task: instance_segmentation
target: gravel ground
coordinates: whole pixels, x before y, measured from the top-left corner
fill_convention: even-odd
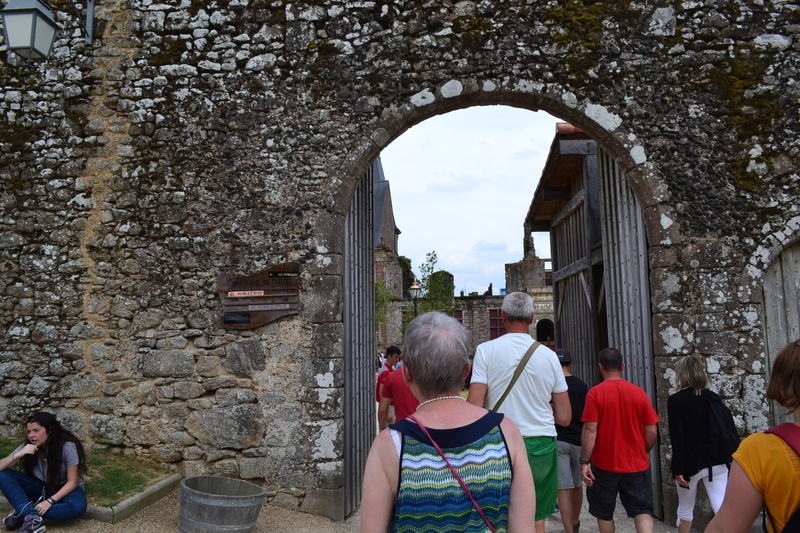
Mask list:
[[[140,512],[116,524],[109,524],[93,520],[82,519],[68,522],[45,521],[47,532],[78,533],[150,533],[177,532],[178,513],[180,500],[179,488],[166,497]],[[359,513],[356,512],[343,522],[336,522],[316,516],[264,505],[253,533],[354,533],[358,531],[360,520]]]
[[[176,532],[180,499],[178,488],[163,499],[124,521],[113,525],[93,520],[80,520],[64,522],[45,521],[48,532],[77,533],[151,533]],[[360,525],[360,514],[359,510],[342,522],[336,522],[316,516],[280,508],[264,505],[253,533],[357,533]],[[626,517],[622,507],[618,502],[615,516],[617,533],[635,532],[632,519]],[[588,513],[585,499],[581,517],[581,532],[589,533],[597,531],[596,521]],[[564,531],[557,512],[546,520],[546,533],[560,533]],[[676,528],[657,520],[655,524],[655,533],[674,533]]]

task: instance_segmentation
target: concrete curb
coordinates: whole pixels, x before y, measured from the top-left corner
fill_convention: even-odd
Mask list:
[[[179,473],[173,475],[148,488],[143,491],[132,496],[112,507],[90,505],[81,519],[90,519],[113,524],[121,521],[153,504],[174,490],[180,484],[182,477]],[[10,511],[11,507],[5,498],[0,497],[0,511],[5,512]]]

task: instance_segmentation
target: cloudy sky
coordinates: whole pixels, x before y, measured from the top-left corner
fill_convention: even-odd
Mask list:
[[[402,232],[399,239],[399,253],[411,259],[414,272],[419,276],[419,267],[428,252],[435,251],[438,257],[437,267],[454,274],[456,293],[485,292],[491,282],[496,295],[505,287],[504,264],[521,261],[523,252],[523,223],[545,163],[558,120],[545,112],[533,112],[505,106],[480,106],[452,112],[429,119],[411,128],[380,153],[385,175],[389,179],[397,226]],[[546,234],[535,234],[536,254],[549,259],[549,244]]]

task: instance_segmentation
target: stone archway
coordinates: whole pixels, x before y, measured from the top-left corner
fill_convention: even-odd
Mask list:
[[[538,321],[536,325],[536,334],[537,340],[543,343],[548,343],[548,345],[552,344],[554,348],[555,330],[554,326],[551,320],[547,319],[543,319]]]
[[[485,84],[481,85],[476,82],[467,82],[466,85],[492,89],[487,91],[478,89],[478,94],[463,93],[465,83],[450,81],[436,91],[423,91],[424,98],[416,94],[404,111],[421,121],[436,115],[438,110],[444,108],[450,112],[460,103],[468,105],[489,105],[497,103],[494,86]],[[385,128],[379,128],[370,136],[370,140],[365,149],[365,158],[371,163],[377,156],[376,149],[381,148],[387,144],[387,140],[395,138],[417,123],[394,111],[395,123],[384,123]],[[552,348],[556,349],[553,321],[542,318],[535,326],[535,334],[537,339],[547,344]],[[518,103],[536,101],[540,105],[549,103],[547,98],[522,92],[513,97]],[[606,134],[605,142],[613,144],[610,150],[618,153],[627,149],[635,155],[641,152],[637,147],[615,146],[616,140]],[[601,131],[602,127],[587,116],[580,117],[573,109],[572,113],[578,126],[587,122],[594,131]],[[658,473],[654,472],[656,495],[660,499]],[[603,118],[603,124],[607,123],[606,116],[595,109],[595,118]],[[351,468],[356,469],[360,466],[353,460],[352,465],[345,464],[345,469],[349,472]],[[650,186],[650,181],[640,182],[640,187],[646,188]],[[662,515],[660,500],[656,510],[658,516]],[[345,487],[345,494],[349,494],[356,487]],[[649,239],[663,240],[663,236],[659,234]],[[651,177],[658,174],[651,169],[647,169]],[[545,105],[538,110],[550,111]],[[345,329],[348,329],[348,321],[345,317]],[[650,316],[643,322],[649,324]],[[652,383],[652,375],[646,382]],[[652,353],[648,348],[646,354]],[[520,212],[520,220],[524,216]],[[628,159],[634,160],[634,155]],[[650,228],[657,229],[658,225]],[[652,456],[658,458],[657,453]]]

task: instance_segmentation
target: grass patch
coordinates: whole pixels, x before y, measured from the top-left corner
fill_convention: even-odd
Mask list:
[[[87,451],[87,461],[88,471],[84,479],[85,490],[90,505],[110,507],[115,505],[154,484],[170,476],[172,471],[161,465],[141,459],[124,455],[120,453],[114,453],[105,449]],[[19,444],[18,440],[0,439],[0,457],[5,457],[13,451]]]

